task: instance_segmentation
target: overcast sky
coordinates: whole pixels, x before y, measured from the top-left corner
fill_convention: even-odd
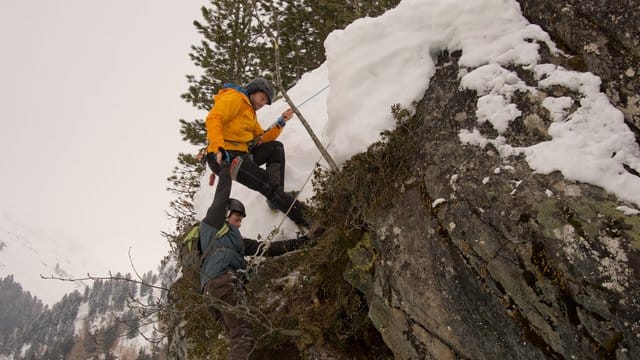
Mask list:
[[[130,271],[127,252],[130,246],[137,270],[154,269],[170,247],[159,232],[169,229],[169,220],[165,214],[172,196],[166,191],[166,179],[175,165],[177,152],[191,149],[180,140],[178,118],[205,117],[178,97],[188,88],[184,75],[198,71],[188,58],[190,47],[201,40],[191,22],[200,18],[200,9],[205,0],[117,0],[107,1],[85,0],[2,0],[0,4],[0,171],[0,212],[28,227],[62,239],[86,266],[86,271]]]

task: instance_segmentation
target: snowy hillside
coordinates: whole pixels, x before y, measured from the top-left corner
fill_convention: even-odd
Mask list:
[[[74,290],[82,290],[85,285],[81,282],[74,283],[42,279],[39,275],[65,277],[70,275],[71,269],[81,270],[82,259],[73,257],[74,251],[73,245],[68,243],[65,239],[31,229],[13,221],[3,213],[0,217],[0,277],[4,277],[13,273],[16,281],[46,304],[51,305],[61,299],[63,295]]]
[[[51,359],[55,358],[84,359],[120,358],[127,359],[163,359],[165,341],[158,325],[159,304],[166,301],[166,292],[161,290],[173,282],[176,276],[175,262],[164,259],[155,273],[150,271],[138,278],[129,274],[114,273],[112,278],[89,281],[89,285],[80,291],[74,291],[64,295],[60,300],[48,308],[43,309],[35,307],[19,290],[19,285],[12,282],[12,278],[6,278],[0,286],[4,301],[0,303],[0,323],[9,325],[0,328],[0,359]]]

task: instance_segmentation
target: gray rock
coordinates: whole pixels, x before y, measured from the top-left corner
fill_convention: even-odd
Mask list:
[[[593,0],[561,0],[557,1],[541,0],[518,0],[523,13],[531,22],[539,25],[550,34],[554,41],[572,55],[570,63],[576,70],[592,72],[602,78],[604,90],[612,103],[624,113],[626,121],[638,135],[640,127],[640,19],[637,15],[640,10],[640,0],[623,0],[612,2]]]
[[[369,249],[375,276],[355,276],[352,269],[346,277],[367,295],[370,317],[398,359],[434,359],[459,358],[482,359],[509,358],[527,359],[560,358],[633,357],[640,353],[640,289],[638,285],[640,221],[637,216],[626,216],[616,209],[618,202],[615,197],[594,186],[567,181],[560,174],[534,175],[522,157],[503,158],[495,148],[464,145],[457,139],[459,130],[476,126],[475,113],[476,94],[460,90],[456,57],[444,53],[439,60],[439,66],[427,92],[417,109],[420,149],[416,149],[416,183],[405,187],[392,203],[392,210],[381,213],[371,219],[375,229],[372,240],[363,240],[360,246]],[[527,141],[529,137],[538,137],[540,124],[550,124],[549,115],[540,110],[539,98],[524,98],[517,105],[523,113],[503,136],[512,141]],[[351,256],[357,270],[367,260]],[[522,78],[531,78],[524,69],[516,69]],[[543,62],[562,61],[547,54]],[[447,201],[434,207],[434,201],[440,197]]]

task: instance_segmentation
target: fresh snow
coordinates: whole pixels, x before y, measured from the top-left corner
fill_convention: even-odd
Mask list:
[[[79,307],[76,316],[74,323],[74,336],[80,336],[85,329],[86,321],[89,311],[89,304],[86,302],[82,302]]]
[[[523,153],[532,171],[545,174],[558,170],[568,179],[600,186],[635,208],[640,206],[640,178],[624,170],[623,163],[640,172],[640,153],[633,134],[623,122],[623,116],[600,91],[600,79],[592,74],[572,72],[550,64],[539,64],[539,42],[544,42],[552,51],[558,52],[547,33],[524,18],[515,0],[405,0],[396,8],[376,18],[359,19],[345,29],[332,32],[325,42],[327,61],[317,69],[306,74],[288,93],[297,105],[328,85],[330,86],[301,107],[301,111],[339,166],[356,153],[364,151],[372,143],[380,139],[380,132],[393,128],[395,123],[390,111],[392,104],[399,104],[406,108],[423,96],[435,71],[435,60],[441,50],[463,51],[459,62],[461,87],[475,90],[478,95],[477,123],[488,122],[500,133],[495,139],[483,134],[477,128],[463,129],[458,136],[463,144],[484,147],[490,143],[506,158]],[[526,147],[512,147],[501,135],[521,112],[510,98],[516,92],[538,92],[554,85],[565,86],[579,93],[581,99],[547,97],[543,102],[554,122],[548,130],[552,140]],[[321,156],[301,124],[295,118],[290,121],[280,138],[287,151],[286,179],[285,190],[302,190],[298,200],[306,201],[314,194],[310,183],[305,183]],[[249,212],[241,230],[244,236],[265,239],[267,234],[283,221],[278,238],[294,236],[297,227],[282,214],[269,211],[263,196],[235,182],[231,195],[244,202]],[[211,202],[215,188],[206,183],[209,173],[203,176],[201,189],[194,198],[198,217],[202,218]],[[288,107],[283,99],[258,111],[258,116],[265,128]],[[536,73],[537,87],[527,86],[515,73],[505,68],[513,64],[527,67]],[[458,177],[452,176],[452,188]],[[320,159],[321,166],[328,166]]]

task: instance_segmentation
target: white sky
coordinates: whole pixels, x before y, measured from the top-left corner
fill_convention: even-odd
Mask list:
[[[66,0],[9,0],[0,2],[0,168],[0,213],[25,227],[63,241],[69,247],[60,249],[62,253],[75,252],[73,261],[80,260],[73,270],[97,272],[131,271],[127,252],[131,246],[135,264],[142,271],[154,269],[170,247],[159,232],[169,229],[169,220],[165,214],[172,196],[166,192],[166,179],[175,165],[177,153],[190,148],[180,140],[178,118],[191,119],[204,116],[178,97],[188,88],[184,75],[198,71],[188,58],[190,46],[201,40],[191,22],[200,18],[200,7],[205,0],[146,0],[124,1]],[[31,239],[37,248],[41,240]]]

